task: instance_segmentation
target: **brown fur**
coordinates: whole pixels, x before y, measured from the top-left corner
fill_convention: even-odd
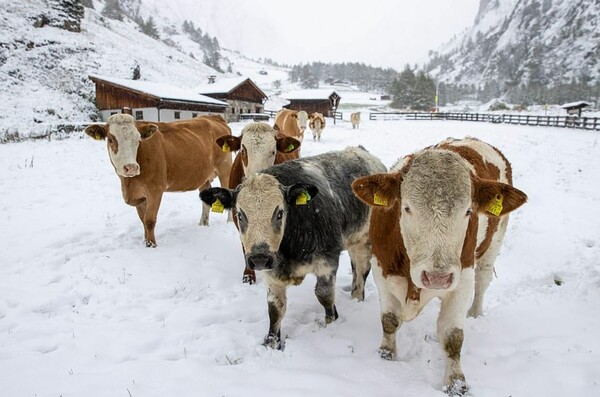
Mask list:
[[[196,190],[203,186],[208,186],[216,174],[224,185],[228,184],[231,161],[231,153],[225,153],[213,142],[222,135],[230,135],[231,130],[220,116],[203,116],[192,119],[167,123],[163,122],[150,123],[146,122],[136,122],[136,127],[142,136],[137,153],[137,161],[140,167],[140,175],[130,178],[120,177],[123,197],[126,203],[135,207],[144,226],[146,246],[156,246],[156,241],[154,228],[163,192],[176,192]],[[93,137],[99,127],[105,130],[104,137],[109,136],[107,125],[94,127],[85,133]]]
[[[315,127],[315,122],[316,120],[320,120],[321,124],[321,128],[324,129],[326,125],[326,122],[324,117],[321,113],[315,112],[310,114],[309,119],[309,128],[314,129]]]
[[[276,114],[274,125],[274,129],[287,136],[295,138],[302,141],[303,137],[303,133],[300,129],[298,125],[297,118],[298,111],[294,110],[287,109],[283,109]]]

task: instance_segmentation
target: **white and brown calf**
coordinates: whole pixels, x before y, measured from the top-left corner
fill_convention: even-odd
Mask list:
[[[325,127],[326,123],[323,114],[315,112],[310,115],[309,120],[310,120],[309,125],[313,135],[313,141],[320,141],[321,135]]]
[[[360,124],[360,119],[361,113],[359,112],[358,112],[351,113],[350,118],[350,119],[352,126],[353,129],[358,129]]]
[[[373,249],[372,269],[379,292],[383,338],[380,350],[382,358],[392,359],[396,358],[396,333],[402,322],[412,320],[432,298],[440,298],[442,302],[437,324],[438,339],[446,355],[444,387],[449,394],[462,394],[468,389],[460,363],[464,323],[474,290],[475,298],[468,313],[472,316],[481,315],[483,297],[492,277],[495,260],[500,248],[507,226],[508,214],[526,202],[527,195],[512,186],[512,169],[506,158],[494,147],[474,138],[467,138],[462,140],[448,140],[404,158],[389,173],[360,178],[353,183],[353,190],[358,197],[373,207],[370,228],[370,237]]]

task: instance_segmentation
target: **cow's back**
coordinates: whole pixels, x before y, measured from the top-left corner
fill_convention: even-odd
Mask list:
[[[138,158],[147,163],[146,167],[155,169],[153,173],[158,179],[160,174],[164,175],[165,191],[187,191],[197,189],[207,181],[213,179],[215,166],[224,162],[231,164],[231,154],[223,152],[215,142],[217,137],[230,134],[230,130],[224,120],[218,116],[203,116],[192,119],[166,123],[153,123],[159,127],[160,135],[156,141],[154,137],[141,143],[138,152]]]
[[[290,136],[296,138],[300,138],[303,136],[298,125],[297,118],[297,111],[289,109],[281,109],[276,115],[274,124],[274,128],[279,132],[287,136]]]
[[[315,156],[291,161],[275,166],[263,171],[276,177],[282,185],[289,186],[299,183],[307,183],[315,185],[320,191],[312,200],[310,205],[297,211],[290,211],[284,239],[280,248],[286,255],[295,256],[304,249],[308,252],[319,251],[336,252],[342,249],[343,239],[362,229],[368,220],[370,209],[353,195],[351,185],[355,178],[387,171],[381,161],[362,148],[349,148],[342,151],[330,152]],[[319,243],[325,243],[324,247],[314,247]],[[305,238],[304,233],[310,234],[310,238]],[[313,244],[309,247],[303,245]]]

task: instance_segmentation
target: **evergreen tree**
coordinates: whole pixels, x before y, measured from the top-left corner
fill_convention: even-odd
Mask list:
[[[106,0],[105,5],[101,12],[102,15],[108,18],[123,21],[124,16],[124,12],[118,0]]]
[[[160,38],[159,34],[152,16],[149,16],[148,20],[147,21],[142,23],[142,32],[147,35],[153,38],[158,39]]]
[[[392,107],[402,109],[406,109],[411,108],[415,94],[416,77],[409,65],[406,65],[404,70],[399,74],[393,85],[391,94],[393,95]]]
[[[84,16],[84,7],[81,0],[48,0],[49,10],[37,20],[34,26],[41,27],[47,24],[51,26],[74,32],[81,32],[81,21]]]

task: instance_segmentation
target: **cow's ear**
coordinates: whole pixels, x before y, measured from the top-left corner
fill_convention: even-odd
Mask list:
[[[84,132],[88,135],[96,140],[103,140],[106,138],[107,134],[105,127],[105,125],[93,124],[84,129]]]
[[[518,208],[527,201],[527,195],[520,190],[502,182],[482,179],[475,177],[473,181],[473,199],[478,212],[493,216],[502,216],[507,214]]]
[[[238,151],[241,146],[241,137],[237,137],[232,135],[225,135],[217,138],[216,143],[222,150],[223,152]]]
[[[154,124],[146,124],[148,125],[144,125],[137,128],[141,136],[141,140],[145,140],[149,138],[157,131],[158,131],[158,126]]]
[[[385,173],[383,174],[377,174],[359,178],[352,183],[352,189],[356,197],[370,206],[381,207],[389,207],[393,205],[395,200],[398,200],[400,196],[400,186],[402,182],[402,174],[398,173]]]
[[[206,204],[212,206],[219,200],[219,201],[224,209],[230,209],[235,206],[235,201],[237,197],[237,190],[232,190],[224,188],[210,188],[204,190],[200,192],[200,199]]]
[[[302,183],[300,183],[290,186],[286,190],[286,199],[289,205],[293,206],[297,206],[306,205],[313,199],[317,196],[318,192],[318,188],[314,185]]]
[[[280,132],[281,130],[280,128],[276,123],[273,127],[273,128],[276,132]]]
[[[277,138],[277,151],[279,152],[288,154],[296,151],[300,148],[301,144],[297,139],[291,137],[283,136]]]

